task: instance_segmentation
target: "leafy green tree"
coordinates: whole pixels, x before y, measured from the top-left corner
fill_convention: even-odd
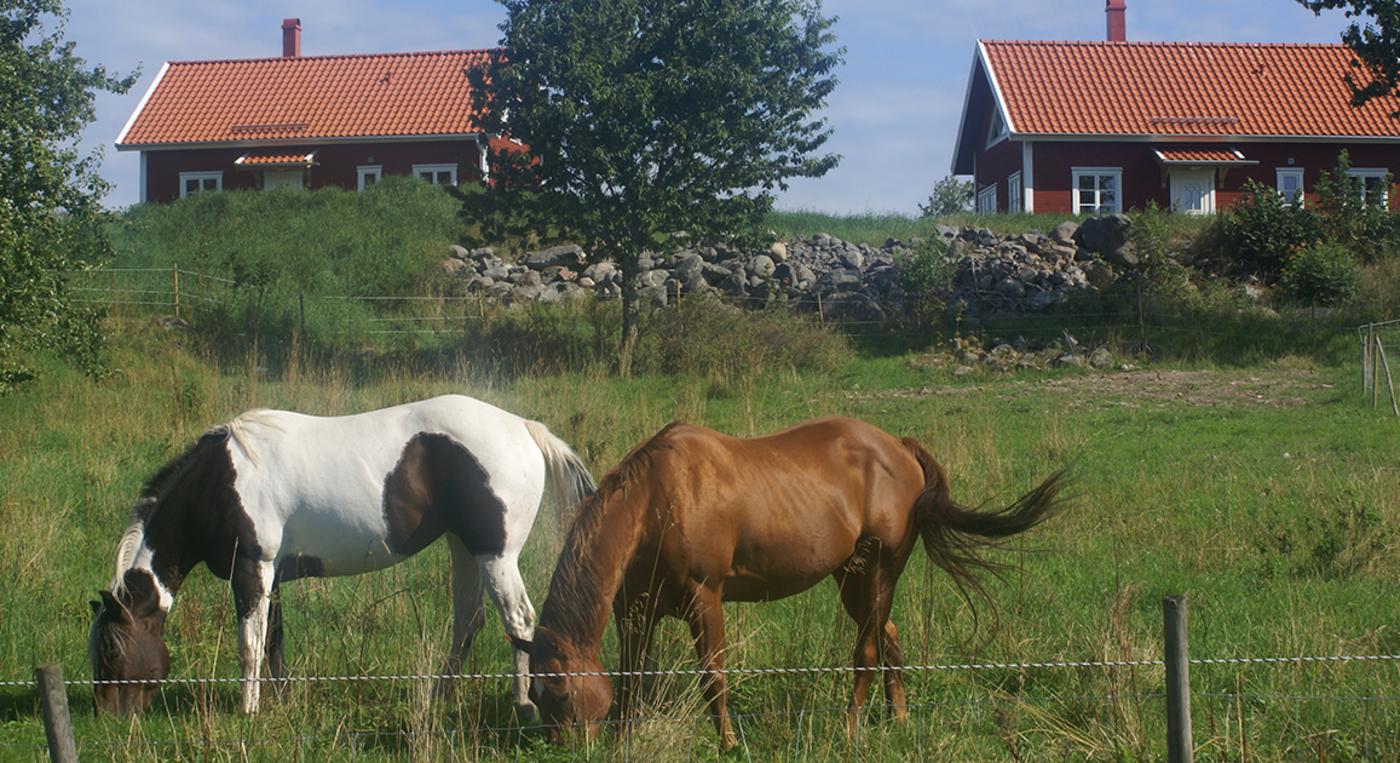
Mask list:
[[[0,0],[0,157],[0,393],[33,376],[22,362],[23,355],[40,348],[60,351],[94,373],[100,369],[101,334],[98,314],[75,302],[66,284],[66,273],[108,255],[110,247],[101,227],[105,218],[99,202],[108,185],[96,174],[99,155],[81,156],[75,145],[84,126],[93,120],[96,92],[124,93],[134,82],[134,76],[114,76],[101,67],[90,68],[74,52],[74,43],[63,38],[66,15],[59,0]]]
[[[930,218],[942,217],[970,211],[972,207],[974,186],[972,181],[963,181],[950,174],[936,183],[927,204],[919,204],[921,217]]]
[[[1367,262],[1376,260],[1394,234],[1394,226],[1391,214],[1379,200],[1388,194],[1393,185],[1391,177],[1364,179],[1351,176],[1349,153],[1343,149],[1339,154],[1336,168],[1323,172],[1316,186],[1317,202],[1313,208],[1319,218],[1322,235],[1329,241],[1339,244],[1359,259]]]
[[[790,177],[819,177],[836,165],[838,156],[819,153],[831,133],[825,119],[814,116],[837,84],[833,72],[844,59],[818,0],[500,0],[506,11],[501,44],[507,53],[476,77],[475,98],[490,131],[508,134],[528,145],[528,152],[495,152],[489,192],[464,194],[464,216],[478,220],[495,213],[558,238],[568,238],[619,263],[623,277],[623,317],[618,370],[628,374],[640,320],[640,296],[635,282],[640,254],[674,245],[680,232],[691,240],[757,240],[761,223]]]
[[[1297,250],[1289,257],[1280,280],[1280,287],[1297,302],[1315,308],[1341,305],[1353,299],[1358,293],[1360,285],[1360,269],[1351,253],[1337,243],[1325,242]]]
[[[1353,105],[1363,105],[1371,100],[1393,94],[1400,94],[1400,4],[1393,0],[1296,0],[1319,16],[1323,10],[1343,10],[1348,18],[1365,19],[1351,23],[1342,33],[1342,40],[1357,56],[1360,66],[1367,70],[1366,77],[1358,77],[1352,73],[1346,74],[1346,81],[1353,93]],[[1400,110],[1391,115],[1400,118]]]
[[[1242,197],[1220,219],[1221,240],[1229,263],[1237,273],[1257,275],[1271,282],[1278,277],[1288,257],[1292,252],[1317,240],[1321,234],[1320,222],[1312,210],[1298,204],[1290,205],[1276,189],[1253,180],[1246,180]]]

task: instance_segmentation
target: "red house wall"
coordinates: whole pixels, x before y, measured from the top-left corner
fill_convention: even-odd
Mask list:
[[[1073,214],[1072,167],[1121,167],[1123,172],[1122,207],[1127,210],[1144,208],[1151,201],[1166,209],[1171,203],[1167,174],[1154,155],[1154,150],[1171,144],[1111,142],[1036,142],[1033,149],[1034,177],[1034,208],[1037,213]],[[1381,144],[1300,143],[1223,143],[1219,144],[1189,144],[1195,147],[1236,149],[1258,165],[1228,168],[1216,189],[1216,209],[1222,212],[1241,197],[1246,180],[1251,179],[1272,187],[1277,183],[1276,170],[1280,168],[1304,168],[1304,187],[1310,198],[1315,198],[1314,190],[1323,172],[1335,168],[1339,151],[1348,149],[1352,166],[1360,168],[1383,168],[1400,178],[1400,147]],[[1400,197],[1393,188],[1390,198],[1392,208],[1400,206]]]
[[[1008,180],[1010,175],[1022,170],[1022,143],[1004,140],[988,149],[984,148],[977,153],[974,195],[993,183],[997,184],[997,209],[1001,212],[1008,211],[1009,197]]]
[[[474,140],[367,143],[344,143],[302,146],[277,146],[276,151],[291,154],[316,153],[315,163],[307,172],[306,187],[311,189],[336,186],[355,191],[358,184],[357,167],[361,165],[381,165],[384,176],[410,174],[412,165],[457,163],[458,184],[480,180],[481,149]],[[146,200],[150,202],[169,202],[180,198],[179,174],[183,172],[222,171],[224,190],[255,190],[261,186],[261,170],[236,166],[235,159],[251,150],[264,151],[269,149],[217,148],[159,150],[146,152]]]

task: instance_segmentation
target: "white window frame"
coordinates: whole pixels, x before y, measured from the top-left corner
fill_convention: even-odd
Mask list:
[[[1286,205],[1302,207],[1305,203],[1305,172],[1303,168],[1289,167],[1285,168],[1276,168],[1276,188]],[[1297,178],[1297,195],[1295,200],[1290,200],[1284,186],[1284,180],[1289,177]]]
[[[1011,174],[1008,179],[1008,199],[1007,212],[1013,214],[1025,212],[1023,189],[1022,172],[1018,171]]]
[[[978,214],[997,214],[997,183],[991,183],[978,191],[976,204]]]
[[[189,194],[187,190],[187,182],[192,180],[199,181],[200,186],[199,193],[207,190],[222,191],[223,171],[198,171],[194,172],[179,172],[180,199],[187,198]],[[203,189],[204,181],[215,180],[215,189]]]
[[[366,187],[365,181],[367,176],[373,176],[375,185],[383,180],[382,165],[375,165],[361,165],[357,166],[357,190],[362,193]]]
[[[991,148],[1009,137],[1009,131],[1005,119],[1003,119],[999,109],[994,108],[992,112],[992,120],[988,128],[988,135],[986,145],[987,148]]]
[[[1360,180],[1360,187],[1361,197],[1364,204],[1371,205],[1372,201],[1367,198],[1366,179],[1378,179],[1384,182],[1391,173],[1385,168],[1351,168],[1348,172],[1348,177]],[[1388,206],[1390,188],[1387,182],[1382,189],[1382,197],[1377,205],[1383,207]]]
[[[432,173],[434,177],[433,183],[436,184],[436,175],[441,172],[450,172],[450,184],[454,186],[458,185],[458,176],[457,172],[458,166],[456,163],[436,163],[434,164],[415,164],[411,166],[412,173],[415,178],[420,178],[422,173]]]
[[[1121,167],[1071,167],[1071,176],[1072,208],[1074,214],[1082,214],[1090,208],[1083,206],[1080,199],[1080,179],[1085,176],[1100,177],[1114,177],[1116,191],[1112,208],[1104,210],[1101,199],[1102,191],[1097,182],[1095,192],[1097,204],[1090,210],[1095,214],[1110,214],[1123,212],[1123,171]]]

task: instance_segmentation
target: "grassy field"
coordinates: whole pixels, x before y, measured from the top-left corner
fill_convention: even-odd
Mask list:
[[[491,382],[466,365],[430,372],[389,364],[329,366],[268,377],[253,364],[220,363],[182,335],[131,323],[115,339],[115,377],[99,385],[55,364],[39,383],[0,403],[0,679],[25,679],[37,662],[60,661],[69,678],[86,678],[87,601],[109,577],[117,540],[142,479],[211,425],[257,405],[332,414],[360,411],[444,392],[467,392],[547,423],[580,450],[599,476],[640,440],[677,417],[738,434],[762,433],[814,415],[850,414],[923,441],[950,471],[957,496],[967,503],[1005,502],[1059,466],[1074,466],[1073,506],[999,557],[1010,565],[1004,580],[990,586],[997,613],[982,607],[980,628],[948,580],[916,553],[893,608],[910,664],[1161,658],[1161,596],[1188,595],[1193,657],[1400,653],[1397,541],[1400,513],[1400,423],[1360,404],[1355,369],[1287,356],[1245,367],[1169,364],[1109,373],[1083,371],[961,376],[901,353],[864,354],[829,373],[772,373],[721,384],[692,377],[649,376],[623,381],[588,372]],[[428,685],[413,682],[299,683],[255,719],[238,715],[235,685],[170,686],[146,718],[93,717],[88,689],[70,691],[83,760],[705,759],[718,755],[692,679],[656,681],[655,699],[637,733],[584,749],[556,749],[514,727],[507,680],[466,683],[452,701],[431,701]],[[739,677],[731,702],[745,744],[726,758],[774,760],[1139,760],[1165,757],[1161,668],[1049,668],[922,672],[907,679],[914,720],[897,726],[874,709],[857,739],[847,739],[842,721],[848,675]],[[1197,751],[1202,760],[1400,759],[1400,662],[1194,668],[1192,678]],[[450,630],[447,554],[440,546],[392,570],[356,579],[301,581],[285,589],[290,670],[300,676],[433,672],[440,666]],[[732,666],[848,665],[854,631],[829,583],[787,601],[727,607]],[[168,627],[176,677],[237,675],[231,596],[222,582],[197,569],[182,590]],[[0,686],[0,760],[42,760],[43,732],[31,690]],[[547,507],[526,550],[525,577],[539,607],[568,518]],[[473,671],[508,671],[508,648],[493,613],[468,666]],[[657,666],[690,669],[695,663],[685,627],[669,620],[659,633]],[[604,662],[616,665],[610,631]]]

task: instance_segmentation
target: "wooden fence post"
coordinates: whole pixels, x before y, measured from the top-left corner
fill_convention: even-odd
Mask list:
[[[35,668],[36,685],[40,697],[50,759],[56,763],[77,763],[76,748],[68,705],[66,690],[62,677],[61,667],[57,664],[49,664]]]
[[[1376,343],[1376,352],[1378,360],[1384,369],[1394,416],[1400,416],[1400,405],[1397,401],[1391,373],[1385,353],[1381,337],[1377,334]]]
[[[1362,358],[1362,384],[1363,402],[1369,389],[1369,379],[1371,356],[1371,348],[1369,340],[1369,327],[1362,327],[1357,330],[1361,340]]]
[[[1370,341],[1373,349],[1372,353],[1371,370],[1371,407],[1374,408],[1378,407],[1378,389],[1380,377],[1380,360],[1374,348],[1379,346],[1380,338],[1373,324],[1370,331]]]
[[[180,304],[179,275],[178,264],[172,264],[172,287],[174,315],[176,319],[180,319]]]
[[[1168,596],[1163,599],[1166,683],[1167,723],[1167,755],[1169,763],[1192,763],[1194,754],[1192,739],[1187,629],[1187,604],[1185,596]]]

